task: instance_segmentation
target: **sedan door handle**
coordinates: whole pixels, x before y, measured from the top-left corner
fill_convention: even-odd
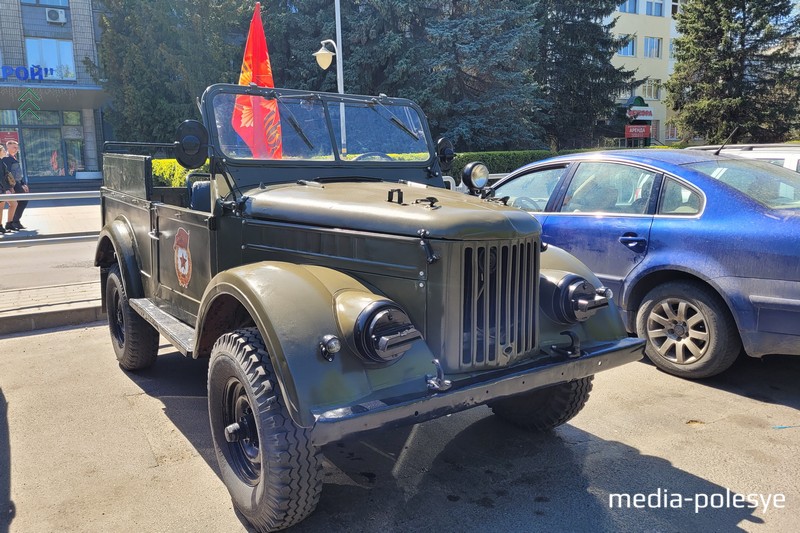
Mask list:
[[[647,243],[647,239],[639,236],[634,233],[627,233],[618,238],[619,242],[635,252],[640,253],[644,251],[646,247]]]

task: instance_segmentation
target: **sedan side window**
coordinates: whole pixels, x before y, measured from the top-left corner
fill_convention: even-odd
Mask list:
[[[592,212],[634,214],[646,214],[655,181],[656,173],[625,164],[589,162],[580,164],[568,188],[561,212]]]
[[[699,193],[672,179],[666,179],[664,183],[663,192],[658,213],[664,215],[693,215],[700,212],[702,200]]]
[[[547,204],[565,170],[564,166],[534,171],[521,175],[495,188],[495,197],[509,196],[508,204],[529,211],[544,211]]]

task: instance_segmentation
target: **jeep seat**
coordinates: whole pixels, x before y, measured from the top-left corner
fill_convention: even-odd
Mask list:
[[[201,179],[194,181],[191,180],[201,176],[205,177],[209,175],[206,174],[190,174],[187,178],[187,187],[189,191],[189,209],[208,212],[211,212],[211,199],[210,180],[205,179]]]

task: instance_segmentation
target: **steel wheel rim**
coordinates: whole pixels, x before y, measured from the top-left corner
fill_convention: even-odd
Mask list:
[[[648,339],[659,356],[673,364],[684,365],[696,363],[708,354],[710,333],[709,332],[708,319],[698,307],[681,298],[667,298],[657,303],[648,314],[646,327]]]
[[[245,387],[237,378],[231,378],[226,385],[223,400],[223,429],[234,423],[246,421],[249,431],[247,435],[236,442],[227,442],[233,467],[239,477],[246,483],[252,486],[257,485],[261,472],[261,456],[254,416]]]
[[[111,318],[112,316],[112,331],[116,340],[120,346],[124,346],[125,339],[124,318],[122,307],[121,295],[119,290],[114,290],[112,313],[108,313]]]

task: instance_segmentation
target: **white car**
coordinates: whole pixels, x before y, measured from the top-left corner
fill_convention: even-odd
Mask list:
[[[772,163],[796,171],[800,172],[800,143],[783,143],[779,144],[746,144],[726,145],[722,148],[721,153],[736,155],[747,158],[760,160]],[[691,149],[714,151],[719,149],[721,145],[708,145],[706,146],[694,146],[688,147]]]

